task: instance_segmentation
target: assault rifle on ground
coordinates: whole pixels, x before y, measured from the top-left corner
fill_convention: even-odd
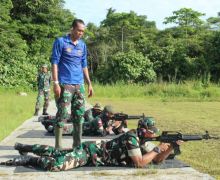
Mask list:
[[[171,131],[163,131],[161,135],[156,137],[150,138],[144,138],[143,140],[144,142],[151,141],[158,141],[166,143],[171,143],[173,145],[174,151],[174,155],[179,155],[181,152],[178,144],[176,144],[176,141],[180,140],[185,141],[199,141],[205,139],[203,140],[216,139],[220,139],[220,137],[218,137],[210,136],[207,130],[204,135],[197,135],[183,134],[179,132]]]

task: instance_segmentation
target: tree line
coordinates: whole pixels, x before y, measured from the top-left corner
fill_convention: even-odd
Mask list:
[[[106,17],[98,26],[92,23],[88,23],[84,38],[88,47],[88,63],[92,79],[101,83],[114,83],[118,81],[129,83],[172,82],[178,83],[188,80],[198,80],[204,83],[214,82],[218,83],[220,79],[220,17],[211,17],[206,20],[202,20],[204,13],[188,8],[182,8],[173,12],[171,16],[164,18],[164,23],[172,25],[172,27],[161,30],[158,29],[155,22],[148,20],[147,16],[139,15],[132,11],[119,13],[110,7],[107,12]],[[25,86],[34,87],[36,84],[36,75],[38,67],[43,63],[49,63],[52,45],[55,38],[61,36],[69,31],[71,23],[76,16],[68,10],[64,9],[64,0],[0,0],[0,82],[1,86]]]

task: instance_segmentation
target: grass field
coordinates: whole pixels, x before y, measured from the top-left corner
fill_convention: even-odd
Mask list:
[[[103,86],[96,84],[94,86],[95,93],[93,98],[87,100],[92,104],[96,102],[100,102],[104,105],[109,104],[113,105],[117,111],[135,115],[143,114],[155,117],[157,126],[160,130],[167,130],[180,131],[184,133],[189,133],[193,134],[198,133],[203,133],[207,130],[213,135],[220,135],[220,89],[219,85],[212,85],[208,87],[205,87],[198,83],[187,83],[189,84],[181,85],[155,84],[143,86],[139,85],[125,85],[121,84],[112,86]],[[33,116],[36,97],[37,92],[29,92],[27,97],[17,95],[15,90],[0,89],[0,141],[11,132],[25,120]],[[208,173],[213,176],[220,179],[220,141],[212,140],[207,141],[191,142],[184,143],[181,148],[182,153],[178,158],[182,160],[202,172]],[[129,121],[129,128],[136,128],[137,121]]]
[[[112,98],[125,98],[129,97],[138,98],[154,98],[161,99],[161,101],[194,101],[198,102],[205,101],[220,101],[220,85],[216,84],[205,85],[201,83],[196,81],[191,81],[193,82],[186,82],[183,84],[169,84],[165,83],[157,84],[148,84],[144,85],[138,84],[126,84],[120,83],[113,85],[106,85],[94,84],[95,96],[101,98],[105,97]]]
[[[164,130],[181,131],[179,132],[186,133],[197,134],[203,133],[207,130],[213,135],[220,135],[220,102],[163,102],[159,99],[135,98],[93,98],[88,101],[93,104],[96,102],[99,102],[103,105],[109,104],[113,105],[115,109],[119,112],[130,113],[128,114],[138,115],[144,113],[147,115],[155,117],[157,126],[161,131]],[[183,144],[181,148],[182,154],[178,158],[189,164],[196,169],[202,172],[208,173],[217,178],[220,178],[220,140],[214,140],[204,141],[206,140],[198,142],[187,142]],[[135,128],[137,124],[137,121],[129,121],[129,128]]]
[[[36,99],[36,93],[30,92],[28,92],[28,96],[20,96],[13,90],[1,90],[0,93],[0,125],[1,123],[0,130],[0,141],[26,120],[32,116],[34,112],[34,108]]]

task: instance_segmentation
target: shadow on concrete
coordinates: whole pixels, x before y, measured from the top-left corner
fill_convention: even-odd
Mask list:
[[[17,166],[14,171],[14,173],[20,173],[35,172],[40,172],[38,171],[43,172],[44,172],[46,171],[40,168],[31,167],[30,165],[30,167],[18,166]]]
[[[8,159],[12,159],[18,157],[20,155],[4,155],[0,156],[0,158],[5,158],[3,159],[7,158]]]
[[[14,150],[14,146],[2,146],[1,144],[0,149],[1,150]]]
[[[19,138],[54,138],[54,137],[53,133],[50,133],[45,130],[31,130],[27,132],[16,137]],[[102,139],[111,139],[116,137],[118,136],[113,135],[109,135],[104,137],[100,137],[94,136],[95,137],[89,136],[83,136],[82,139],[97,139],[95,140],[99,139],[101,140]],[[70,135],[63,135],[63,138],[66,139],[72,139],[72,136]]]
[[[184,163],[179,160],[175,159],[171,160],[166,160],[161,164],[157,165],[155,164],[151,164],[144,168],[141,169],[162,169],[177,168],[181,168],[190,167],[190,166]],[[135,169],[132,167],[126,167],[110,166],[106,167],[106,166],[95,167],[91,166],[84,166],[86,167],[81,167],[69,170],[67,171],[98,171],[105,170],[103,171],[114,170],[119,170],[121,171],[131,169]],[[39,168],[27,167],[21,166],[17,166],[15,170],[14,169],[14,173],[21,173],[32,172],[36,172],[40,171],[43,172],[45,171]]]
[[[40,130],[31,130],[27,132],[16,137],[19,138],[54,138],[53,134],[51,133],[46,132],[48,131]]]

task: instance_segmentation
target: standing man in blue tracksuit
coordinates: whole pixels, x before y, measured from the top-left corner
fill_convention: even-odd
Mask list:
[[[73,124],[73,148],[80,148],[82,132],[82,124],[84,120],[83,116],[85,111],[85,101],[84,76],[88,86],[88,97],[91,97],[93,94],[93,90],[88,71],[87,64],[87,50],[86,45],[82,39],[80,38],[84,35],[85,25],[83,21],[79,19],[75,19],[72,24],[70,34],[64,36],[56,39],[53,46],[52,54],[51,58],[52,70],[53,88],[55,96],[57,103],[58,110],[56,115],[55,136],[55,148],[62,149],[62,130],[64,125],[64,121],[68,118],[68,110],[71,106],[71,116]]]

